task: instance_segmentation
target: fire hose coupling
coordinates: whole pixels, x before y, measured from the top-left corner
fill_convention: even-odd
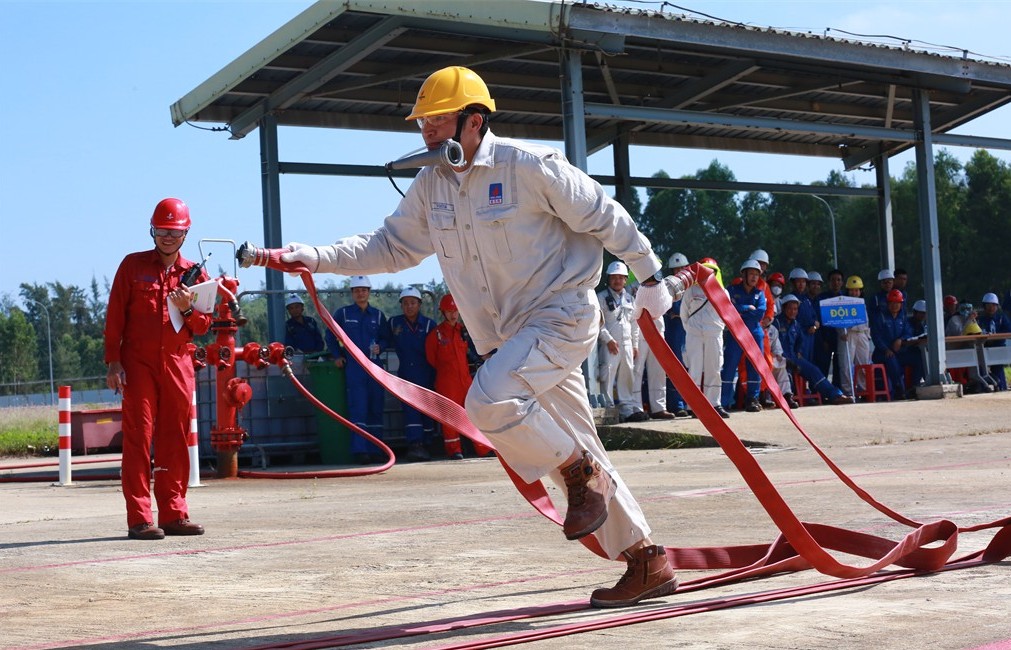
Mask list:
[[[241,268],[248,268],[252,266],[266,266],[270,259],[270,249],[262,248],[258,247],[248,240],[239,246],[236,253],[236,258]]]
[[[461,167],[467,164],[464,158],[464,153],[461,145],[453,139],[447,139],[439,147],[403,157],[397,160],[386,163],[387,171],[415,168],[433,165],[440,165],[454,167]]]
[[[694,285],[696,281],[696,271],[690,267],[686,267],[670,275],[664,277],[664,282],[675,301],[679,300],[687,289]]]

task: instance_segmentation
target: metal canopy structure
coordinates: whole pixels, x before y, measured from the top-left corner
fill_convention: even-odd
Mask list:
[[[940,281],[931,148],[933,143],[1011,149],[1011,140],[948,134],[951,130],[1011,101],[1011,66],[971,59],[825,37],[604,5],[540,0],[385,2],[378,0],[318,1],[170,107],[174,125],[190,121],[225,123],[234,139],[260,129],[266,245],[281,245],[278,173],[379,174],[383,169],[278,161],[277,125],[413,132],[417,129],[404,120],[425,77],[448,64],[474,68],[490,86],[498,107],[492,124],[497,135],[564,142],[569,160],[585,169],[587,155],[610,145],[615,149],[615,176],[597,179],[625,191],[632,185],[658,184],[655,180],[628,177],[629,145],[709,149],[838,158],[847,170],[871,162],[878,169],[878,191],[852,188],[849,194],[878,195],[883,266],[892,261],[887,157],[914,147],[917,151],[925,279],[932,341],[940,337]],[[944,366],[936,344],[926,369],[929,383],[937,383]],[[279,275],[268,273],[268,288],[283,284]],[[282,311],[275,306],[270,323],[280,322]],[[757,190],[756,184],[741,184],[742,189]]]

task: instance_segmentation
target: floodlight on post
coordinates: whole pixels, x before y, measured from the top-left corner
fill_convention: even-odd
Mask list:
[[[26,297],[24,300],[35,304],[42,308],[47,318],[47,335],[49,355],[49,359],[50,393],[50,405],[54,405],[55,393],[55,386],[53,370],[52,351],[51,323],[48,309],[40,302],[31,298]]]
[[[817,195],[810,195],[825,205],[829,211],[831,223],[832,235],[833,261],[833,269],[839,269],[837,252],[836,231],[834,213],[830,204],[823,198]]]

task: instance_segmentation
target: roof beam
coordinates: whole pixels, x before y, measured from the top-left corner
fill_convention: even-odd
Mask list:
[[[345,69],[404,32],[403,19],[399,17],[389,17],[382,20],[353,40],[336,50],[304,73],[281,87],[271,95],[237,117],[228,125],[233,139],[242,138],[257,127],[260,119],[266,115],[291,106],[320,86],[324,84]]]

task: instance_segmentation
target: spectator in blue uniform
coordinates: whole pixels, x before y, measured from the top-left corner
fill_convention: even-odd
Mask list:
[[[887,297],[887,308],[885,312],[875,311],[870,314],[872,342],[874,347],[872,357],[873,363],[884,364],[888,378],[890,396],[892,400],[901,400],[905,398],[904,370],[899,355],[902,350],[904,343],[912,339],[912,331],[903,308],[903,297],[899,290],[891,290]]]
[[[908,319],[910,329],[910,340],[899,354],[900,365],[910,368],[910,385],[906,389],[912,389],[919,385],[924,377],[924,355],[922,349],[926,344],[927,326],[926,302],[922,299],[915,301],[912,312]]]
[[[1011,320],[1006,312],[1000,310],[997,295],[993,293],[987,293],[982,297],[983,312],[977,316],[977,322],[983,334],[1011,333]],[[989,371],[990,375],[996,382],[998,390],[1007,391],[1007,379],[1005,373],[1005,366],[990,366]],[[986,344],[987,347],[1002,347],[1008,345],[1008,339],[991,341]]]
[[[664,316],[664,336],[665,340],[678,359],[683,364],[686,333],[680,314],[681,300],[673,302],[672,308]],[[666,381],[666,400],[667,410],[677,417],[690,417],[684,400],[668,377]],[[670,273],[674,273],[688,266],[689,262],[684,253],[676,252],[670,256],[668,263]]]
[[[813,347],[814,358],[810,358],[823,374],[827,376],[831,367],[832,373],[831,381],[838,387],[842,386],[840,367],[842,365],[838,355],[838,331],[831,327],[821,327],[819,323],[813,336],[815,340]],[[844,277],[842,271],[838,269],[833,269],[828,274],[825,288],[812,303],[813,311],[820,322],[820,305],[822,300],[838,297],[844,295]]]
[[[888,269],[882,269],[878,274],[877,278],[879,282],[879,291],[868,298],[868,312],[869,318],[877,312],[888,313],[888,296],[894,286],[894,274],[892,270]],[[904,301],[906,296],[900,291]]]
[[[334,310],[333,317],[360,351],[365,353],[374,364],[382,366],[380,355],[388,346],[387,338],[389,330],[385,314],[369,304],[371,282],[367,276],[351,276],[350,287],[354,303]],[[379,439],[383,439],[383,416],[385,393],[381,386],[341,347],[333,333],[327,332],[326,337],[327,345],[338,367],[346,368],[346,388],[349,420]],[[351,451],[357,463],[381,462],[382,458],[377,447],[360,436],[351,436]]]
[[[799,320],[800,299],[791,293],[782,298],[782,313],[773,322],[779,333],[779,339],[788,370],[799,373],[808,383],[811,389],[818,391],[824,400],[831,404],[852,404],[852,397],[844,393],[829,381],[816,365],[805,358],[803,352],[803,328]],[[798,386],[794,388],[796,394],[803,395],[802,387]]]
[[[820,327],[820,318],[815,309],[815,302],[807,295],[808,275],[804,268],[796,267],[790,271],[789,278],[792,288],[792,294],[798,301],[798,312],[797,319],[802,331],[802,347],[803,357],[809,361],[814,361],[814,350],[817,333]]]
[[[293,292],[286,300],[286,307],[289,317],[286,322],[285,345],[291,347],[298,352],[309,354],[320,352],[324,350],[324,342],[320,327],[315,319],[304,315],[304,304],[301,298]]]
[[[731,302],[737,310],[761,351],[765,332],[761,322],[765,315],[767,304],[765,292],[757,287],[761,271],[760,263],[752,258],[742,264],[740,268],[742,282],[730,285],[729,292]],[[726,342],[723,367],[721,373],[722,388],[721,403],[724,409],[730,409],[735,401],[735,377],[744,351],[731,335]],[[757,371],[749,359],[746,362],[747,388],[746,411],[757,412],[762,410],[759,400],[761,380]]]
[[[435,329],[436,325],[434,321],[420,313],[421,301],[421,293],[415,287],[408,287],[400,292],[399,302],[403,313],[389,319],[390,339],[396,352],[399,364],[397,374],[401,378],[430,390],[434,389],[435,369],[426,360],[425,342],[429,332]],[[427,446],[434,430],[433,421],[405,402],[403,406],[405,432],[408,448],[406,458],[410,461],[426,461],[431,459]]]

